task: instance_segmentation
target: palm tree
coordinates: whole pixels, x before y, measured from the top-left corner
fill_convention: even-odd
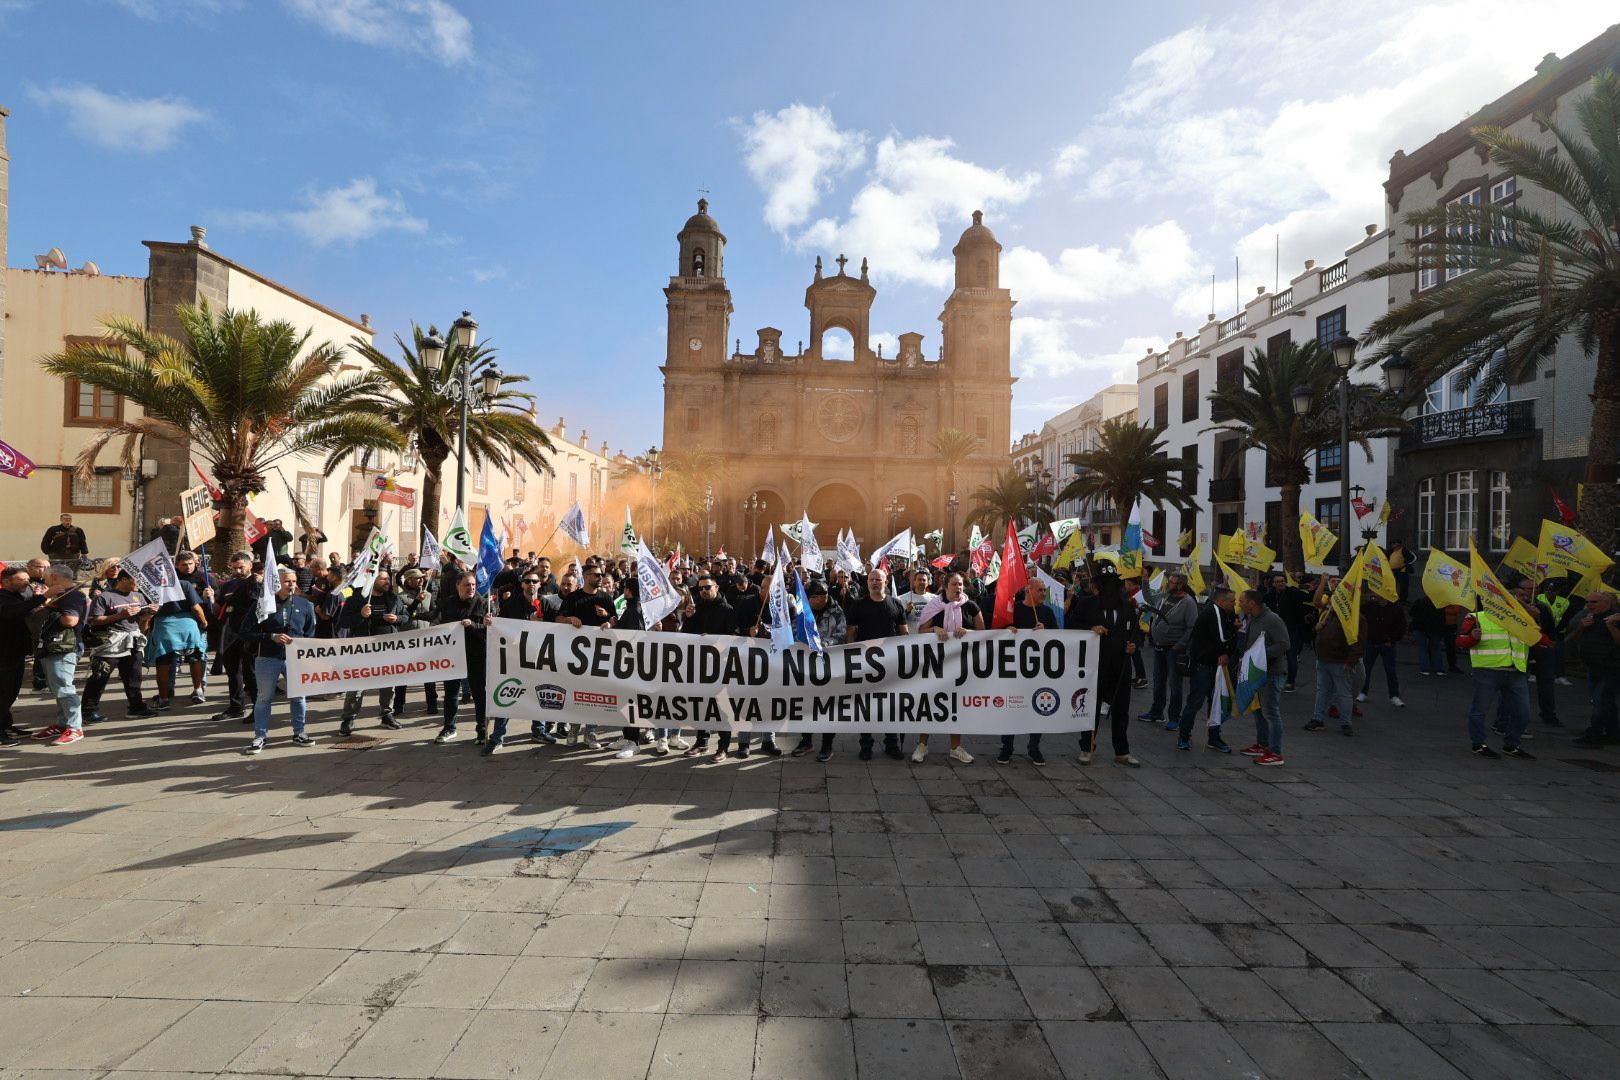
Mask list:
[[[955,427],[940,430],[931,440],[931,446],[946,471],[949,489],[954,491],[957,487],[959,470],[963,463],[978,450],[979,438]]]
[[[367,360],[379,381],[379,390],[369,403],[408,440],[413,440],[421,457],[425,474],[420,521],[438,528],[443,466],[457,447],[461,415],[459,399],[453,399],[441,389],[448,382],[460,387],[462,348],[452,341],[446,344],[442,375],[421,360],[422,341],[437,331],[430,326],[426,331],[413,324],[411,345],[395,335],[401,359],[392,358],[361,337],[354,338],[353,349]],[[521,460],[540,472],[553,472],[546,454],[555,450],[546,432],[533,420],[534,396],[513,388],[529,381],[526,376],[502,375],[500,391],[485,400],[488,408],[469,410],[467,450],[474,465],[489,461],[504,469]],[[467,350],[469,384],[477,387],[484,372],[494,366],[495,349],[484,341]]]
[[[106,444],[123,437],[122,458],[125,469],[137,466],[143,437],[182,446],[206,462],[224,493],[220,526],[214,546],[220,559],[245,548],[244,527],[248,495],[265,490],[268,471],[291,455],[341,455],[358,450],[399,449],[405,441],[391,421],[366,407],[380,385],[376,375],[338,376],[345,353],[327,342],[305,350],[312,336],[283,321],[263,321],[256,312],[223,310],[216,317],[206,302],[177,308],[184,337],[178,340],[150,331],[136,321],[121,317],[104,320],[111,341],[78,344],[40,361],[46,372],[119,394],[145,414],[101,429],[79,457],[78,471],[89,476]]]
[[[1212,391],[1210,400],[1224,409],[1229,419],[1207,430],[1239,432],[1240,447],[1266,451],[1268,482],[1279,485],[1282,523],[1280,543],[1285,571],[1304,573],[1303,552],[1296,523],[1300,515],[1300,487],[1311,479],[1307,460],[1324,446],[1337,443],[1339,428],[1337,416],[1326,416],[1337,398],[1336,389],[1340,375],[1330,353],[1311,340],[1303,345],[1288,344],[1272,353],[1257,347],[1244,371],[1244,383]],[[1350,437],[1372,460],[1371,438],[1397,433],[1402,425],[1398,409],[1375,387],[1351,384]],[[1294,415],[1293,392],[1301,386],[1310,389],[1312,408],[1303,418]],[[1340,542],[1349,545],[1348,535]]]
[[[970,496],[974,504],[966,519],[969,525],[979,525],[995,539],[1004,535],[1007,524],[1022,521],[1046,524],[1053,520],[1053,504],[1051,498],[1036,487],[1030,485],[1026,477],[1011,468],[999,473],[993,483],[979,488]]]
[[[1426,387],[1460,365],[1467,378],[1479,377],[1482,400],[1504,384],[1530,378],[1552,361],[1559,342],[1572,335],[1586,353],[1596,357],[1581,528],[1604,551],[1616,547],[1617,471],[1620,441],[1620,76],[1608,71],[1592,79],[1591,93],[1574,107],[1579,134],[1547,116],[1537,121],[1552,132],[1556,146],[1542,147],[1492,125],[1475,128],[1472,133],[1500,169],[1553,197],[1545,213],[1524,200],[1501,204],[1450,204],[1407,214],[1405,221],[1420,237],[1408,244],[1410,254],[1367,272],[1371,278],[1408,277],[1438,266],[1465,272],[1413,297],[1374,322],[1369,333],[1378,346],[1362,363],[1368,366],[1400,352],[1411,365],[1414,388]]]
[[[631,509],[651,548],[656,540],[653,529],[665,538],[667,547],[671,536],[689,540],[694,533],[702,533],[709,513],[704,497],[726,489],[726,472],[719,457],[711,451],[663,451],[658,455],[656,484],[651,479],[653,464],[646,456],[625,461],[613,471],[613,480],[626,488]],[[705,536],[699,546],[708,542]]]
[[[1166,427],[1140,425],[1125,417],[1115,417],[1102,422],[1095,449],[1067,455],[1064,460],[1079,472],[1059,493],[1056,501],[1102,499],[1112,504],[1121,516],[1120,529],[1122,537],[1132,509],[1143,497],[1156,504],[1167,504],[1186,511],[1197,507],[1192,494],[1183,486],[1183,475],[1197,470],[1197,463],[1170,458],[1160,439]]]

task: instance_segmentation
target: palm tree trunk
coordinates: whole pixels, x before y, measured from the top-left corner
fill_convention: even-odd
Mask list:
[[[215,577],[227,569],[230,555],[250,549],[245,536],[249,489],[227,481],[223,483],[224,497],[222,501],[219,526],[212,544],[212,569]]]
[[[1305,569],[1302,544],[1297,523],[1300,517],[1300,487],[1296,484],[1285,484],[1280,486],[1281,519],[1282,535],[1279,539],[1284,569],[1291,577],[1303,574]]]
[[[431,529],[435,536],[441,539],[440,508],[442,481],[442,466],[448,455],[424,452],[422,456],[424,467],[424,477],[421,508],[417,521]]]
[[[1580,504],[1579,521],[1582,532],[1605,553],[1615,551],[1617,509],[1620,493],[1616,488],[1617,462],[1620,458],[1620,351],[1620,310],[1611,310],[1599,314],[1595,321],[1598,342],[1597,363],[1592,394],[1592,409],[1584,492]]]

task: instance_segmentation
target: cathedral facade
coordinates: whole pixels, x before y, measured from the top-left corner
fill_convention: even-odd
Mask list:
[[[785,349],[782,330],[767,325],[755,331],[749,352],[731,332],[732,301],[724,274],[725,238],[703,200],[678,234],[679,264],[666,289],[668,324],[664,379],[664,451],[702,453],[713,461],[713,545],[745,557],[759,550],[767,526],[796,520],[807,511],[822,547],[830,552],[839,529],[852,527],[867,553],[908,525],[918,534],[944,528],[949,549],[958,551],[967,534],[960,527],[973,491],[1006,466],[1011,424],[1010,324],[1014,300],[999,284],[1000,245],[978,211],[953,250],[956,282],[941,311],[942,341],[931,350],[920,332],[901,333],[896,356],[871,349],[871,310],[875,295],[864,259],[855,277],[840,254],[834,273],[826,273],[819,258],[803,301],[809,312],[808,341]],[[978,438],[974,453],[950,476],[931,445],[935,434],[953,427]]]

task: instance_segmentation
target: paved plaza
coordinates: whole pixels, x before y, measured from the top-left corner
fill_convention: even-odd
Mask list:
[[[1462,729],[1467,679],[1421,679],[1405,664],[1407,710],[1372,702],[1354,738],[1300,732],[1310,693],[1287,696],[1287,768],[1258,769],[1242,756],[1175,752],[1173,735],[1133,722],[1141,770],[1075,766],[1073,737],[1047,737],[1048,768],[995,764],[991,739],[969,739],[976,764],[951,766],[940,743],[926,765],[857,761],[851,737],[828,766],[805,759],[611,761],[606,754],[517,743],[486,760],[470,744],[428,745],[436,725],[418,716],[403,733],[363,727],[367,748],[336,747],[336,701],[316,706],[313,750],[290,745],[283,712],[264,755],[242,758],[245,730],[195,714],[101,725],[70,749],[14,748],[0,759],[0,1076],[301,1075],[494,1078],[1125,1077],[1596,1077],[1620,1075],[1620,855],[1616,821],[1620,751],[1583,751],[1538,728],[1533,762],[1471,758]],[[24,724],[46,723],[44,699],[25,694]],[[1578,731],[1578,691],[1561,698]]]

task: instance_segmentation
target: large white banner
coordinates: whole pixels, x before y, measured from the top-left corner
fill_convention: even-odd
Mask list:
[[[328,639],[295,639],[287,648],[287,691],[290,696],[352,691],[466,678],[465,631],[461,623],[450,623],[390,635]]]
[[[932,633],[831,647],[819,653],[800,646],[774,651],[767,640],[573,627],[563,624],[496,619],[488,630],[486,689],[489,713],[521,720],[782,732],[1004,734],[1093,731],[1098,637],[1090,631],[987,631],[942,641]]]

